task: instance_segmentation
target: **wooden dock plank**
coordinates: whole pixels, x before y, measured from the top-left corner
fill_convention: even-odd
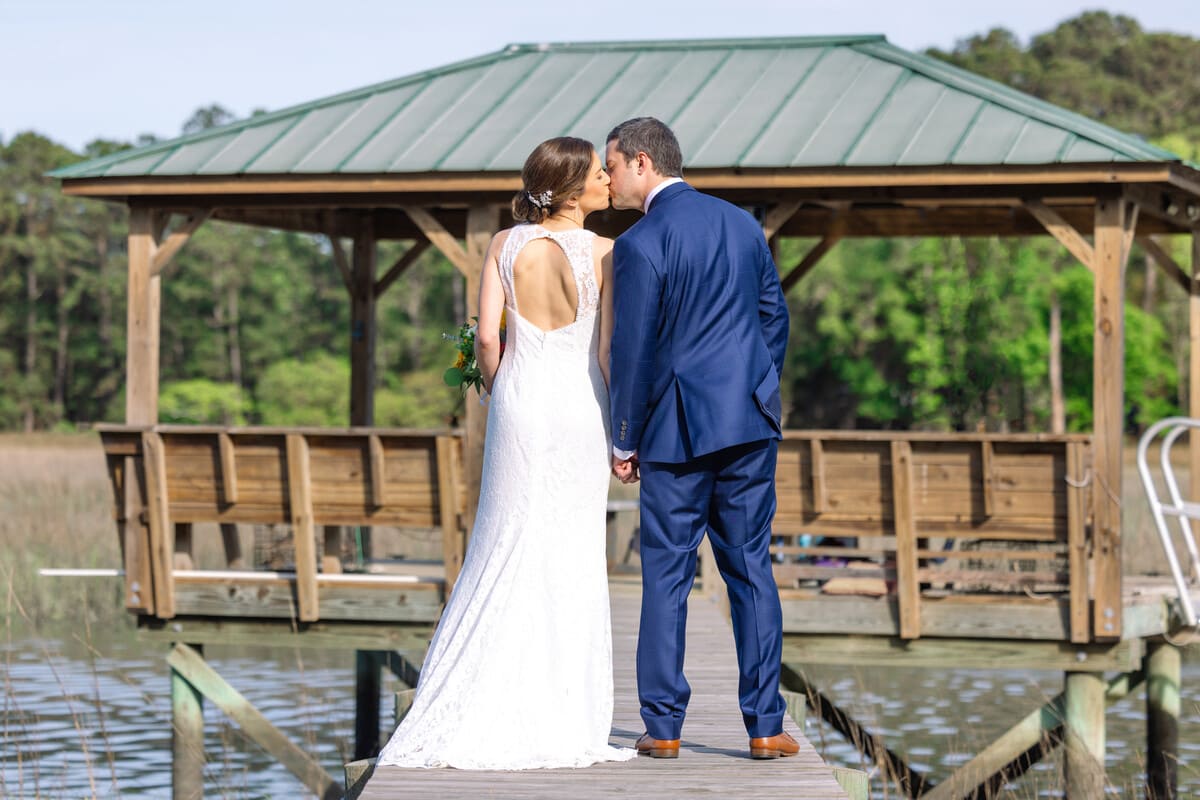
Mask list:
[[[799,800],[848,797],[828,767],[790,719],[785,719],[785,727],[801,742],[801,752],[795,757],[770,761],[751,761],[737,700],[737,674],[731,629],[711,601],[694,593],[689,609],[686,673],[693,690],[678,760],[637,759],[627,762],[599,764],[583,770],[545,770],[510,772],[377,768],[362,791],[360,799],[423,796],[446,798],[502,797],[587,799],[610,797],[724,797],[737,796]],[[615,703],[612,743],[630,747],[644,730],[638,712],[634,672],[640,594],[635,587],[614,583],[612,590]]]

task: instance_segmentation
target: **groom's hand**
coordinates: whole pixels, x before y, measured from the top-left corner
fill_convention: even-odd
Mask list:
[[[613,473],[622,483],[627,484],[635,483],[639,480],[638,469],[638,463],[636,455],[628,459],[623,460],[614,455],[612,459],[612,469]]]

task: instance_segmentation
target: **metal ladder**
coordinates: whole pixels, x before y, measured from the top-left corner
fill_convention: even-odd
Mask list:
[[[1137,466],[1158,533],[1178,592],[1179,606],[1185,626],[1197,627],[1197,614],[1191,598],[1190,587],[1200,585],[1200,558],[1190,520],[1200,518],[1200,503],[1184,501],[1170,459],[1170,451],[1179,437],[1190,429],[1200,429],[1200,418],[1170,417],[1154,423],[1140,438],[1137,450]],[[1163,437],[1160,447],[1160,467],[1169,502],[1164,502],[1150,472],[1147,456],[1151,444],[1162,433]],[[1189,557],[1190,579],[1185,576],[1165,519],[1169,516],[1176,518]],[[1192,446],[1200,446],[1199,440]]]

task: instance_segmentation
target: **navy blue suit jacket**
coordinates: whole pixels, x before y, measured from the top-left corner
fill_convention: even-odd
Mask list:
[[[616,240],[614,251],[614,325],[610,360],[613,445],[621,450],[636,451],[641,461],[680,463],[739,444],[781,437],[780,377],[789,330],[789,318],[777,271],[760,226],[742,209],[678,183],[664,188],[653,200],[646,215]]]

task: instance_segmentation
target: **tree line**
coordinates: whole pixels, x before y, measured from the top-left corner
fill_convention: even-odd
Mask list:
[[[1091,427],[1092,337],[1092,275],[1051,238],[843,240],[789,295],[793,332],[785,368],[787,422],[790,427],[842,427],[942,430],[1083,430]],[[324,238],[209,221],[176,257],[163,277],[160,417],[173,422],[345,425],[349,409],[349,302]],[[0,142],[0,429],[36,430],[124,419],[126,208],[63,195],[46,171],[152,141],[94,141],[78,153],[30,131]],[[1089,11],[1026,43],[999,28],[930,54],[1155,142],[1189,159],[1200,160],[1200,39],[1145,31],[1132,18]],[[452,266],[432,247],[379,302],[377,425],[441,426],[461,411],[464,398],[441,382],[455,349],[442,337],[463,319],[462,283]],[[1127,285],[1126,395],[1131,427],[1185,408],[1188,337],[1187,297],[1159,279],[1150,260],[1135,247]],[[186,133],[231,121],[229,111],[213,106],[199,110],[182,127]],[[781,261],[792,264],[810,243],[784,240]],[[1180,264],[1189,263],[1188,246],[1183,241],[1167,243]],[[381,243],[380,263],[390,263],[403,245]],[[1055,384],[1061,385],[1062,411],[1055,413]]]

